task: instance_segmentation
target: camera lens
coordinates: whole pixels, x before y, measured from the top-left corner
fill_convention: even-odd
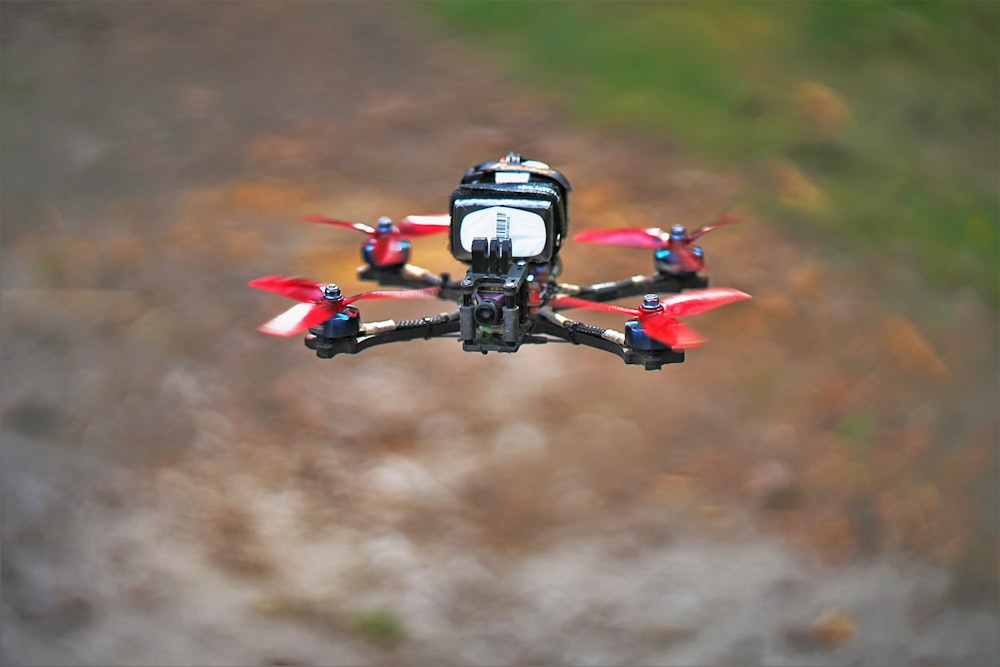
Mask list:
[[[501,321],[502,313],[499,305],[493,301],[485,301],[480,303],[475,307],[474,314],[475,321],[481,325],[494,325]]]

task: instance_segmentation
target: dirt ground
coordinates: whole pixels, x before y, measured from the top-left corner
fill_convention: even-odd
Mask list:
[[[415,342],[323,362],[296,341],[265,337],[254,329],[288,303],[245,287],[248,279],[275,272],[337,281],[350,294],[371,288],[355,277],[360,237],[299,221],[304,214],[320,213],[371,223],[380,215],[441,212],[465,168],[513,150],[551,163],[570,177],[572,228],[706,223],[727,212],[745,212],[758,176],[700,167],[664,142],[628,129],[598,130],[569,123],[555,102],[524,92],[486,57],[441,36],[408,5],[387,3],[2,3],[2,348],[2,603],[2,661],[15,665],[338,665],[342,664],[803,665],[988,665],[998,660],[997,560],[997,317],[971,290],[941,294],[904,264],[870,266],[828,252],[811,238],[757,217],[704,238],[713,283],[747,290],[755,299],[700,316],[695,324],[711,341],[680,365],[649,373],[594,350],[547,344],[510,355],[466,355],[454,341]],[[646,252],[570,245],[563,250],[564,280],[584,284],[653,271]],[[439,238],[416,239],[413,262],[435,271],[463,272]],[[373,302],[362,310],[369,319],[438,313],[445,304]],[[612,315],[593,314],[593,322],[620,325]]]

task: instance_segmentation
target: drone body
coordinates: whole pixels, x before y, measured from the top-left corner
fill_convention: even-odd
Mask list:
[[[577,241],[654,249],[655,274],[584,286],[557,282],[562,267],[558,254],[567,237],[569,180],[548,165],[511,153],[497,161],[483,163],[469,169],[450,198],[449,215],[410,216],[395,223],[384,217],[374,226],[314,216],[307,221],[354,229],[368,236],[361,246],[365,265],[358,269],[359,278],[408,289],[370,292],[344,298],[335,284],[324,285],[307,279],[270,276],[251,281],[249,286],[286,296],[301,302],[259,328],[265,333],[284,336],[306,333],[305,344],[322,358],[355,353],[385,343],[444,337],[460,339],[464,351],[514,353],[524,344],[568,342],[613,352],[626,362],[652,370],[684,360],[684,350],[702,344],[705,340],[677,317],[694,315],[750,296],[729,288],[706,289],[703,251],[691,242],[713,228],[737,221],[730,217],[689,234],[679,225],[666,234],[657,229],[590,230],[573,237]],[[441,315],[406,321],[363,322],[354,301],[375,298],[437,298],[457,303],[457,307]],[[412,248],[409,237],[448,232],[451,254],[469,267],[461,281],[408,264]],[[577,308],[603,310],[631,316],[623,332],[593,326],[567,318],[560,311]],[[642,305],[637,310],[604,302],[644,294]],[[657,293],[675,293],[661,301]]]

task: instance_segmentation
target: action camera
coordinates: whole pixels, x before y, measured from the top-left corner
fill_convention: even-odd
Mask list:
[[[517,350],[531,328],[524,324],[529,313],[530,291],[536,280],[549,275],[568,229],[567,206],[568,181],[561,173],[538,161],[524,160],[512,152],[499,161],[484,163],[470,169],[450,198],[451,208],[450,247],[454,258],[471,265],[460,285],[460,335],[465,350],[512,352]]]

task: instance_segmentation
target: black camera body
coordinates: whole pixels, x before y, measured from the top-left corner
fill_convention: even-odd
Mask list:
[[[511,153],[503,160],[481,164],[468,170],[459,187],[450,196],[451,221],[450,248],[455,259],[468,263],[472,262],[472,243],[476,238],[497,239],[509,238],[512,243],[512,259],[541,264],[553,262],[568,232],[567,194],[571,189],[568,180],[558,171],[541,162],[525,160]]]
[[[561,173],[540,162],[522,159],[517,154],[509,154],[499,161],[484,163],[470,169],[450,198],[451,219],[450,248],[454,258],[471,265],[460,287],[460,335],[465,350],[515,352],[530,332],[527,320],[532,282],[553,276],[559,250],[568,232],[568,211],[567,194],[572,187]]]

